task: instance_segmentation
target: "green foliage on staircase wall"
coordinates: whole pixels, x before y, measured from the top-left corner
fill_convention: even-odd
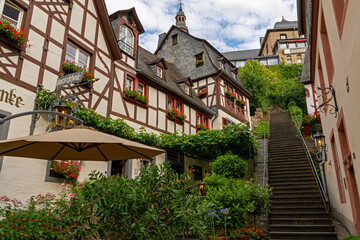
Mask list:
[[[270,135],[269,122],[265,121],[262,121],[256,128],[256,134],[259,139],[263,139],[264,138],[264,134],[265,134],[265,138],[269,138]]]

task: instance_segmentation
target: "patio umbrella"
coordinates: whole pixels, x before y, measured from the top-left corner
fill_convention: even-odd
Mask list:
[[[76,160],[99,161],[104,161],[121,160],[137,158],[151,158],[159,154],[164,153],[164,150],[159,149],[104,133],[98,131],[92,128],[81,126],[73,128],[18,138],[0,141],[0,156],[11,156],[42,159],[47,160]]]

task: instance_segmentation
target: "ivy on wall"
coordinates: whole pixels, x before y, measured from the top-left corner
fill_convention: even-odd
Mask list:
[[[256,138],[252,133],[249,126],[243,124],[239,124],[230,126],[224,126],[224,129],[218,130],[198,131],[196,134],[190,135],[184,133],[164,134],[160,134],[148,133],[144,127],[141,127],[139,132],[137,132],[122,119],[113,119],[109,117],[105,118],[101,116],[92,109],[88,108],[79,108],[76,113],[75,116],[83,120],[85,126],[92,127],[100,131],[130,140],[137,141],[144,144],[174,152],[181,152],[185,155],[209,161],[216,159],[217,157],[225,154],[230,151],[244,158],[247,158],[255,155],[258,145]],[[41,91],[49,91],[42,88]],[[42,103],[48,106],[49,104]]]

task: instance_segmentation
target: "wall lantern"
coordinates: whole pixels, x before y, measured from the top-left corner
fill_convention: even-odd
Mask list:
[[[56,115],[55,118],[55,123],[54,123],[56,127],[61,127],[63,128],[72,126],[75,123],[67,117],[62,116],[60,115]],[[64,105],[54,105],[53,107],[53,111],[61,113],[70,115],[72,109],[71,108],[71,107]]]
[[[205,196],[206,195],[205,188],[205,183],[203,182],[199,182],[198,185],[199,189],[201,193],[201,196]]]
[[[324,148],[325,146],[325,136],[318,130],[314,136],[313,137],[315,141],[315,146],[320,150]]]

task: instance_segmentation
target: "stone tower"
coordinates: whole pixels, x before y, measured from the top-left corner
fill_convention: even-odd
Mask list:
[[[182,9],[182,5],[180,0],[180,3],[179,10],[175,18],[176,20],[176,26],[182,30],[186,32],[188,32],[188,29],[186,25],[186,17]]]

